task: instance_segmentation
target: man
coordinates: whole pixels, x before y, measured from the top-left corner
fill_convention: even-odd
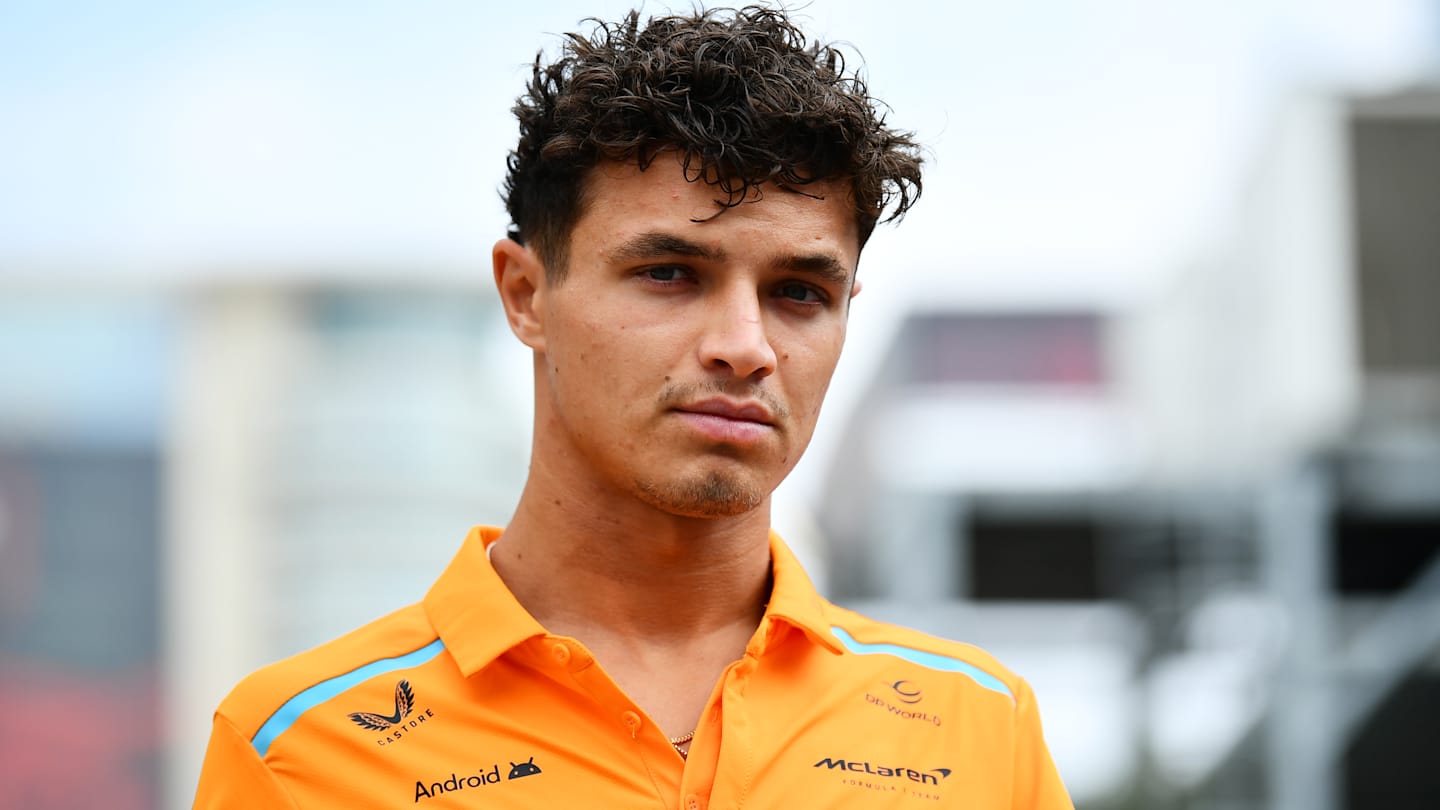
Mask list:
[[[507,204],[517,230],[493,248],[494,276],[510,327],[534,355],[534,431],[529,479],[507,529],[477,528],[422,603],[247,678],[220,707],[199,789],[197,807],[449,807],[726,808],[863,807],[1070,808],[1045,746],[1028,686],[979,650],[864,619],[821,600],[769,523],[770,495],[806,449],[843,342],[861,248],[877,221],[902,215],[920,191],[918,150],[906,134],[890,130],[834,50],[811,47],[780,11],[749,8],[598,26],[588,38],[571,34],[555,64],[541,63],[517,109],[522,137],[508,164]]]

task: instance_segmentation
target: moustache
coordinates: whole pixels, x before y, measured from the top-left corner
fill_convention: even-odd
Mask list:
[[[755,399],[766,407],[777,425],[783,424],[788,419],[789,411],[772,392],[765,388],[753,385],[740,387],[722,380],[715,380],[697,383],[687,383],[673,382],[666,385],[659,394],[659,404],[666,408],[679,406],[710,396],[722,396],[738,399]]]

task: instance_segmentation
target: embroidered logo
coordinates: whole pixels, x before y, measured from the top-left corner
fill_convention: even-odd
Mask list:
[[[897,779],[901,779],[923,784],[938,785],[941,780],[947,778],[953,771],[949,768],[934,768],[923,771],[903,765],[882,765],[862,760],[848,760],[841,758],[826,757],[815,763],[813,767]]]
[[[422,728],[427,721],[435,718],[434,708],[417,706],[415,695],[408,680],[402,680],[396,683],[393,714],[387,715],[371,712],[355,712],[348,714],[348,718],[357,725],[368,730],[382,732],[375,740],[377,746],[386,746],[403,741],[410,734]]]
[[[533,754],[526,762],[520,763],[510,762],[511,769],[506,778],[512,780],[524,777],[536,775],[542,773],[541,769],[534,762]]]
[[[827,772],[836,772],[843,788],[871,793],[885,793],[923,801],[936,802],[941,801],[944,790],[943,782],[952,774],[952,769],[943,767],[924,769],[917,768],[912,765],[884,764],[866,760],[852,760],[826,756],[811,767]]]
[[[414,803],[418,803],[423,799],[429,799],[464,790],[474,790],[515,780],[542,774],[542,768],[535,763],[533,754],[528,760],[521,762],[509,761],[510,770],[502,779],[499,763],[478,767],[465,773],[453,772],[446,778],[429,781],[416,780],[414,790]]]
[[[401,679],[396,685],[394,709],[394,713],[388,716],[370,712],[355,712],[348,715],[350,719],[358,725],[369,730],[382,731],[398,725],[411,714],[415,702],[414,695],[408,680]]]
[[[921,701],[923,696],[920,688],[911,682],[906,680],[899,680],[889,686],[896,694],[900,702],[912,705]]]
[[[937,714],[933,714],[918,705],[924,698],[923,691],[920,686],[910,681],[902,679],[892,682],[883,682],[888,689],[889,694],[880,690],[878,695],[867,691],[864,696],[867,703],[887,711],[894,716],[906,720],[919,720],[937,727],[942,725],[941,717]]]

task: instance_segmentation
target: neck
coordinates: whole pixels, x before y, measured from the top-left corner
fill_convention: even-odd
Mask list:
[[[594,655],[602,670],[673,739],[695,729],[707,700],[724,669],[740,658],[761,620],[770,591],[769,498],[752,510],[732,517],[705,519],[679,516],[661,510],[575,461],[574,448],[554,445],[565,431],[553,430],[538,430],[529,476],[515,515],[493,550],[492,563],[514,596],[550,633],[576,638]]]
[[[712,519],[675,516],[630,498],[554,480],[534,466],[516,512],[492,556],[495,568],[520,603],[551,632],[576,637],[588,643],[605,638],[624,639],[633,644],[678,644],[696,642],[720,632],[745,638],[758,624],[769,593],[769,503],[736,517]]]

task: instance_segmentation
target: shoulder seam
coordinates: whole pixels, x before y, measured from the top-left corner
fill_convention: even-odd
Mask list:
[[[999,677],[969,662],[953,656],[893,643],[872,643],[860,642],[841,626],[831,626],[831,632],[850,653],[863,655],[880,654],[890,655],[933,670],[964,674],[981,687],[1005,695],[1013,702],[1017,699],[1009,686]]]
[[[263,762],[263,755],[257,764],[264,772],[273,786],[287,801],[287,807],[291,810],[297,810],[298,804],[285,785],[269,767]],[[243,739],[243,735],[230,719],[218,711],[214,715],[214,722],[223,723],[237,737]]]
[[[375,660],[307,687],[289,698],[270,715],[251,739],[251,744],[263,759],[277,737],[293,725],[305,711],[346,691],[363,681],[388,672],[416,667],[427,663],[446,649],[442,640],[437,638],[418,649],[397,656]]]

